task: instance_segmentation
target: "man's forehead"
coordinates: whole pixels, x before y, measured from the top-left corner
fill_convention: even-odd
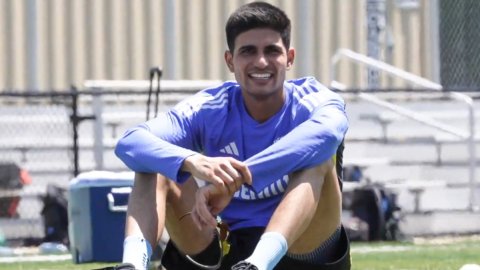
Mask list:
[[[270,29],[259,28],[261,29],[254,29],[246,31],[238,35],[235,40],[235,48],[250,47],[254,47],[283,46],[283,42],[280,33]]]

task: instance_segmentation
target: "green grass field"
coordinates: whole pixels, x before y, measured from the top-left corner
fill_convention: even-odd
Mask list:
[[[463,265],[467,263],[473,263],[480,264],[480,238],[476,237],[469,237],[469,238],[429,241],[398,242],[360,243],[353,243],[351,252],[352,258],[352,269],[359,270],[457,270]],[[102,263],[74,264],[68,260],[67,261],[45,262],[0,263],[0,270],[58,270],[77,269],[82,270],[93,269],[113,265]]]

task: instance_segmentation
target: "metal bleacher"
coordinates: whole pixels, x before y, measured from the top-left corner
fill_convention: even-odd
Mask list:
[[[339,90],[347,98],[347,111],[351,125],[346,138],[345,163],[362,167],[369,182],[377,182],[397,192],[400,204],[407,216],[403,223],[404,231],[408,234],[464,233],[479,230],[473,224],[478,224],[480,217],[477,212],[479,207],[478,201],[479,185],[476,179],[476,166],[478,162],[475,149],[480,140],[475,134],[475,123],[479,116],[475,111],[475,105],[471,97],[463,93],[444,91],[440,85],[382,62],[346,49],[341,49],[331,58],[331,87]],[[405,90],[401,92],[349,91],[346,86],[337,81],[336,66],[342,58],[360,66],[374,68],[393,77],[405,80],[412,89],[428,90],[416,99],[414,91]],[[444,225],[463,219],[462,224]]]

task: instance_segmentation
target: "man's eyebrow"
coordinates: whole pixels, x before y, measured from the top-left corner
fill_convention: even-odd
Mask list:
[[[276,50],[280,49],[281,50],[282,48],[283,47],[277,44],[272,44],[265,47],[265,48],[270,50],[274,49]]]
[[[249,50],[257,48],[253,45],[245,45],[238,48],[239,51],[248,49]]]

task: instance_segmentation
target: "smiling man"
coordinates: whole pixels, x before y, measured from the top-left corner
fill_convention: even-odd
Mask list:
[[[116,147],[116,154],[128,167],[136,172],[135,182],[128,205],[123,264],[116,269],[145,269],[152,251],[150,243],[157,243],[165,225],[171,238],[162,258],[163,266],[170,269],[350,269],[349,243],[341,223],[341,195],[337,164],[341,161],[341,144],[348,127],[343,100],[312,77],[308,77],[286,81],[286,73],[294,62],[295,50],[290,47],[290,21],[282,10],[263,2],[253,2],[240,7],[229,18],[226,25],[228,49],[225,53],[226,64],[236,79],[202,91],[180,103],[166,113],[127,131]],[[216,231],[217,217],[228,225],[230,233],[222,249]],[[208,184],[200,188],[195,179],[203,180]]]

